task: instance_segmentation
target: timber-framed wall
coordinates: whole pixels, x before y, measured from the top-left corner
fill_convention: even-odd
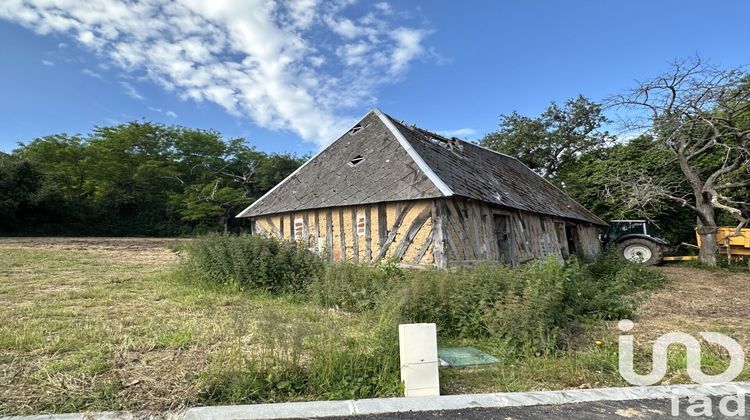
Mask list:
[[[320,253],[332,261],[347,260],[371,264],[395,258],[404,266],[433,266],[441,268],[486,262],[499,262],[515,266],[533,259],[555,255],[564,258],[573,253],[590,256],[600,253],[599,227],[589,223],[568,220],[546,215],[499,207],[475,200],[453,197],[314,209],[253,217],[253,233],[293,241],[301,241],[308,248]]]
[[[440,251],[435,255],[433,243],[433,215],[435,211],[433,199],[418,200],[325,208],[253,217],[253,233],[268,236],[303,242],[309,249],[315,250],[333,261],[347,260],[375,264],[395,257],[405,265],[430,266],[440,262]]]

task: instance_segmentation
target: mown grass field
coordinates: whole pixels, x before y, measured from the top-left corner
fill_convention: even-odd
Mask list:
[[[356,314],[321,308],[293,296],[274,296],[239,292],[231,289],[185,281],[173,273],[180,258],[173,241],[144,239],[0,239],[0,415],[99,410],[176,410],[191,405],[236,401],[211,399],[205,394],[216,379],[232,369],[232,356],[239,351],[251,359],[268,355],[304,364],[307,351],[315,351],[314,343],[323,340],[333,348],[347,348],[367,334],[375,321],[369,313]],[[566,333],[556,354],[532,355],[503,354],[503,347],[490,341],[458,341],[444,344],[474,345],[506,360],[502,365],[478,369],[442,369],[441,374],[443,393],[463,393],[619,386],[625,386],[617,371],[617,331],[613,322],[593,321]],[[710,272],[696,269],[664,268],[672,283],[654,294],[641,308],[634,332],[645,349],[659,333],[676,330],[693,333],[703,330],[725,332],[740,340],[750,350],[750,324],[750,275],[744,273]],[[672,369],[664,383],[689,382],[684,370],[684,354],[675,350],[670,361]],[[725,361],[718,349],[703,352],[709,370],[721,370]],[[311,399],[316,395],[296,395],[293,399]],[[644,352],[642,366],[649,360]]]
[[[0,243],[0,355],[0,414],[14,414],[92,410],[168,410],[199,403],[203,377],[221,367],[222,355],[238,342],[250,354],[257,350],[258,334],[279,333],[279,340],[291,335],[299,338],[328,329],[337,331],[342,339],[361,334],[357,319],[280,297],[262,297],[186,283],[169,275],[180,257],[165,247],[165,241],[121,240],[49,241],[14,241]]]

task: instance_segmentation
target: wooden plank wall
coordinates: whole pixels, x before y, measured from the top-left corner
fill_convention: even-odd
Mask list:
[[[455,265],[462,262],[489,261],[497,260],[498,256],[497,242],[495,238],[492,208],[486,204],[476,201],[456,198],[452,199],[439,200],[438,204],[442,211],[442,222],[445,239],[445,252],[448,265]]]
[[[494,214],[508,215],[511,227],[511,251],[514,264],[520,264],[536,258],[542,258],[550,255],[569,256],[565,226],[570,223],[558,218],[539,214],[500,208],[481,202],[459,198],[438,200],[443,212],[443,222],[446,246],[445,251],[448,265],[457,265],[485,261],[499,261],[499,252],[495,235]],[[600,250],[598,235],[599,227],[587,225],[575,225],[581,243],[577,246],[583,254],[589,256],[596,255]]]
[[[594,225],[578,225],[578,235],[580,239],[580,252],[587,257],[592,257],[599,254],[601,251],[601,243],[599,237],[601,228]]]
[[[308,248],[322,254],[332,261],[348,260],[358,262],[373,264],[392,258],[398,258],[404,265],[425,266],[435,265],[433,230],[434,211],[433,200],[415,200],[417,201],[382,203],[368,205],[326,208],[270,215],[253,218],[254,234],[277,237],[282,239],[302,241]],[[295,237],[295,221],[302,224],[302,237]],[[437,252],[438,260],[442,253]]]

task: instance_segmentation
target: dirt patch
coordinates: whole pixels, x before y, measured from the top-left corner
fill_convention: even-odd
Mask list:
[[[711,271],[693,268],[675,267],[661,267],[660,269],[670,280],[666,287],[653,293],[637,312],[635,332],[644,337],[654,339],[664,333],[671,331],[682,331],[695,334],[700,331],[715,331],[729,333],[746,348],[750,348],[750,303],[750,273],[743,273],[723,271]]]

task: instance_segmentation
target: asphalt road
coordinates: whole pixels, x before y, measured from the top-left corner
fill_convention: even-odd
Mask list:
[[[745,415],[728,417],[721,414],[719,407],[720,398],[712,397],[710,416],[690,416],[687,408],[693,404],[686,399],[680,400],[679,416],[672,416],[672,400],[664,400],[609,401],[586,403],[521,407],[489,408],[481,408],[458,410],[396,413],[360,416],[356,419],[410,420],[415,419],[456,419],[483,420],[487,419],[510,420],[553,419],[584,419],[588,420],[609,419],[725,419],[750,419],[750,396],[746,396],[745,401]],[[694,406],[693,414],[704,414],[703,406]],[[728,404],[728,410],[734,411],[738,408],[733,401]],[[329,419],[344,419],[345,417],[333,417]]]

